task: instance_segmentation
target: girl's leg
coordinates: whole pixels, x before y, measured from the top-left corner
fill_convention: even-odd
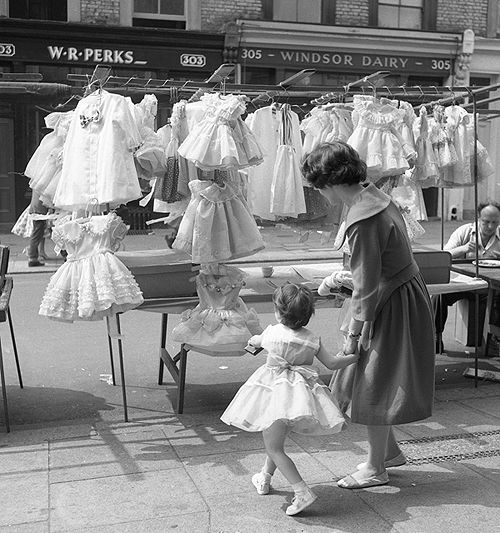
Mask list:
[[[269,455],[267,455],[266,458],[264,465],[262,469],[262,473],[273,475],[277,467],[276,465]]]
[[[287,425],[280,421],[276,421],[268,428],[263,431],[263,437],[268,457],[271,461],[269,467],[273,463],[275,468],[277,467],[290,484],[294,485],[303,481],[294,463],[284,452],[284,445],[288,430]],[[268,464],[266,459],[266,465]]]

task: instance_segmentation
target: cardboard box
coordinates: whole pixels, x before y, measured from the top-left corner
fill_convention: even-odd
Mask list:
[[[418,265],[423,278],[426,284],[450,283],[451,259],[451,253],[447,251],[413,251],[414,258]]]
[[[125,251],[117,252],[116,256],[127,266],[134,276],[142,291],[145,299],[152,298],[192,296],[197,295],[195,279],[200,267],[192,263],[190,258],[187,254],[170,249],[159,250]]]

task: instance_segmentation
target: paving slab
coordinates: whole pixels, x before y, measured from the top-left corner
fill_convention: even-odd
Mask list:
[[[44,471],[24,472],[2,475],[0,479],[1,510],[0,515],[0,526],[7,526],[37,523],[47,520],[49,516],[49,499],[48,468]]]
[[[51,484],[51,506],[50,527],[51,531],[63,531],[77,529],[83,529],[89,525],[96,527],[133,521],[157,519],[166,517],[207,511],[207,507],[194,484],[183,468],[141,473]]]
[[[50,442],[50,482],[53,483],[144,472],[179,468],[181,462],[173,449],[169,444],[160,428],[145,431],[121,434],[105,433],[82,439],[55,440]]]
[[[436,532],[466,531],[470,533],[481,533],[498,531],[500,522],[500,494],[493,484],[475,477],[471,491],[471,485],[458,476],[444,482],[398,488],[386,486],[385,490],[373,491],[357,491],[362,499],[384,519],[391,523],[398,532],[421,533],[425,531]]]

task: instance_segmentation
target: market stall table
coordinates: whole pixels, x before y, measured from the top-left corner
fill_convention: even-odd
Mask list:
[[[320,263],[318,264],[305,264],[274,266],[274,272],[271,278],[264,278],[261,267],[240,267],[247,274],[246,285],[239,294],[245,302],[259,313],[273,312],[272,295],[276,287],[288,282],[303,283],[314,289],[318,287],[323,278],[335,271],[343,268],[341,263]],[[186,344],[181,344],[179,352],[173,356],[167,351],[167,337],[168,315],[181,313],[196,306],[199,301],[197,297],[149,298],[135,310],[162,314],[159,352],[160,362],[158,385],[163,384],[163,373],[166,366],[177,386],[176,412],[180,415],[183,411],[187,355],[190,350],[213,355],[213,352],[202,347],[197,347]],[[487,288],[487,282],[467,275],[452,272],[450,282],[427,285],[430,295],[436,295],[455,292],[475,291]],[[128,422],[128,416],[121,341],[123,336],[120,330],[119,315],[116,315],[116,324],[111,320],[107,320],[111,360],[113,359],[111,339],[117,337],[119,345],[121,380],[124,405],[124,418]],[[345,295],[336,293],[323,297],[315,293],[315,308],[340,308],[345,300]]]
[[[489,319],[491,312],[495,290],[500,290],[500,261],[495,268],[479,266],[477,270],[477,276],[482,280],[487,283],[488,290],[486,310],[481,347],[482,345],[481,354],[486,356],[488,352],[488,344],[492,334],[500,337],[500,327],[489,323]],[[451,266],[454,272],[469,276],[476,277],[476,266],[471,262],[463,263],[455,263]]]

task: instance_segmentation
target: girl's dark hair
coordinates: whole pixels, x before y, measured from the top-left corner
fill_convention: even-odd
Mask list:
[[[357,184],[365,180],[367,168],[366,163],[361,160],[357,151],[345,142],[341,141],[328,142],[321,143],[308,154],[305,157],[302,162],[302,172],[305,178],[310,185],[317,189],[322,189],[329,186],[338,185],[342,184],[347,185]]]
[[[273,295],[273,302],[283,325],[295,330],[307,325],[314,312],[314,296],[309,288],[291,283],[285,285],[276,289]]]

